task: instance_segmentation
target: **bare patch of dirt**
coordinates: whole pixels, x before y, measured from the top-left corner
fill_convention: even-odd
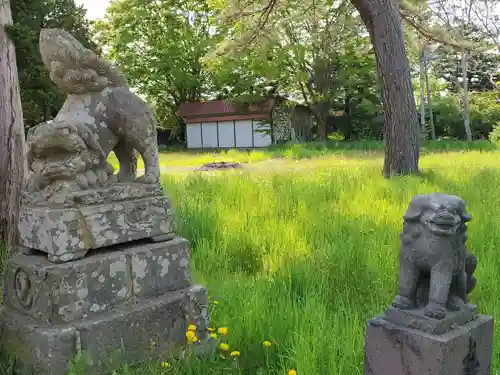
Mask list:
[[[220,170],[235,169],[239,169],[243,168],[241,164],[240,163],[230,162],[226,162],[222,161],[220,162],[216,162],[208,163],[203,165],[199,168],[195,169],[195,171],[207,171]]]

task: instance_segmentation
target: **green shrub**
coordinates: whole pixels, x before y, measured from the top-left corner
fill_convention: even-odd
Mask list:
[[[497,96],[497,92],[482,92],[478,93],[471,93],[469,96],[469,121],[472,133],[474,139],[486,139],[493,128],[494,124],[500,123],[500,104],[496,102]],[[463,120],[463,110],[460,95],[453,94],[435,100],[433,108],[435,123],[436,135],[439,137],[450,137],[456,139],[465,139],[465,132]]]
[[[489,137],[488,137],[490,141],[491,142],[497,146],[499,146],[500,144],[500,122],[494,126],[492,130],[489,134]]]

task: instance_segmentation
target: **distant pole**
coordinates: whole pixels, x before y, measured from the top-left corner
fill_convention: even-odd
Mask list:
[[[421,64],[423,64],[423,69],[424,73],[425,83],[427,94],[427,103],[429,115],[429,124],[431,132],[431,139],[434,140],[436,139],[435,128],[434,123],[432,101],[432,90],[430,84],[428,68],[428,62],[434,59],[429,53],[429,50],[425,44],[422,49],[421,60]]]
[[[468,80],[467,63],[468,55],[466,50],[462,47],[461,54],[461,63],[462,75],[463,87],[462,100],[464,112],[463,121],[464,119],[464,127],[467,141],[472,141],[472,134],[469,121],[469,113],[468,90]]]
[[[426,139],[427,137],[426,131],[425,112],[425,94],[424,92],[425,88],[424,69],[423,52],[423,48],[422,48],[420,56],[419,66],[420,90],[420,117],[421,131],[422,139]]]
[[[432,95],[432,91],[429,80],[428,64],[428,60],[424,60],[424,69],[425,77],[427,92],[427,100],[429,116],[429,123],[431,131],[431,139],[434,140],[436,139],[435,129],[434,122],[433,114]]]
[[[15,251],[18,239],[18,228],[20,201],[25,179],[28,174],[28,169],[25,148],[26,147],[22,109],[14,44],[7,34],[6,28],[13,24],[11,9],[9,0],[0,0],[0,245],[6,245],[10,254]]]

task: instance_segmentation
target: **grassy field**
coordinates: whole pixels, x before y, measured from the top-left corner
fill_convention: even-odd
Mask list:
[[[296,146],[292,159],[313,158],[310,167],[299,171],[224,172],[219,174],[164,175],[163,182],[177,209],[181,235],[189,239],[193,247],[192,264],[195,280],[209,287],[213,327],[228,327],[228,334],[222,338],[231,350],[239,351],[240,357],[222,359],[218,356],[210,360],[169,360],[167,369],[159,360],[133,369],[125,368],[115,373],[126,375],[151,375],[162,374],[191,375],[229,374],[270,375],[287,374],[291,368],[299,375],[363,375],[363,339],[367,320],[380,312],[389,305],[395,293],[398,274],[399,235],[402,224],[402,216],[412,196],[435,191],[459,195],[466,199],[471,215],[469,248],[479,258],[478,285],[470,297],[483,313],[500,316],[500,279],[497,275],[500,265],[497,245],[500,241],[500,200],[498,196],[500,183],[500,152],[490,151],[486,144],[472,146],[465,152],[458,146],[438,147],[430,144],[421,160],[422,176],[386,180],[381,177],[382,157],[376,152],[369,158],[358,157],[365,151],[325,147],[314,153],[313,147]],[[186,166],[214,160],[202,154],[179,155]],[[262,160],[286,155],[286,148],[262,152]],[[494,369],[500,369],[500,337],[495,336]],[[242,153],[233,152],[234,156],[243,158]],[[85,375],[76,370],[72,375]],[[273,344],[265,348],[263,341]]]
[[[167,147],[160,154],[160,163],[162,167],[196,167],[206,163],[222,161],[252,164],[276,158],[283,158],[293,160],[299,160],[331,156],[355,158],[383,154],[383,142],[372,141],[354,142],[339,142],[331,141],[326,143],[290,144],[275,146],[264,149],[256,149],[247,151],[229,150],[216,151],[180,150],[174,147],[170,152]],[[435,141],[433,142],[424,142],[421,148],[421,153],[460,151],[490,151],[495,148],[489,141],[468,142],[452,141]],[[108,159],[114,166],[118,167],[118,161],[112,153]],[[141,158],[137,167],[141,170],[144,166]]]

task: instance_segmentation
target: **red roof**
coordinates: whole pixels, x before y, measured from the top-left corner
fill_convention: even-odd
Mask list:
[[[240,104],[234,104],[228,101],[222,100],[217,100],[202,102],[187,102],[181,104],[177,113],[186,123],[190,123],[214,121],[226,121],[252,119],[262,119],[269,118],[270,114],[275,102],[273,98],[256,104],[252,104],[245,107]]]

